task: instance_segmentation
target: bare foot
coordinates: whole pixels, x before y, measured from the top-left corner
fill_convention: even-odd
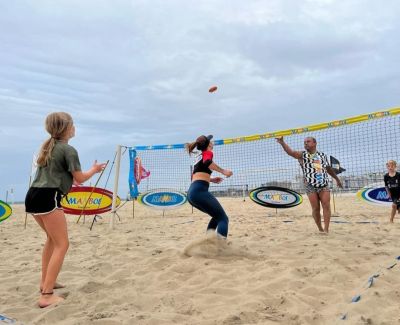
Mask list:
[[[64,300],[65,299],[52,293],[42,293],[40,298],[38,304],[40,308],[45,308],[52,305],[56,305]]]
[[[54,285],[53,289],[60,289],[65,288],[65,285],[61,284],[56,282]],[[40,286],[40,292],[42,292],[42,286]]]

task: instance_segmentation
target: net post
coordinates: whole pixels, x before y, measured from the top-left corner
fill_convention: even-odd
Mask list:
[[[132,216],[134,220],[135,214],[135,198],[132,198],[132,203],[133,201],[132,207],[133,205]]]
[[[193,167],[194,166],[190,165],[190,178],[192,182],[193,172]],[[192,214],[194,213],[194,209],[192,204],[191,206]]]
[[[114,220],[116,212],[116,205],[118,193],[118,184],[120,168],[121,154],[121,147],[119,144],[117,147],[116,161],[116,165],[114,183],[114,188],[112,202],[112,214],[110,220],[110,229],[114,229]]]

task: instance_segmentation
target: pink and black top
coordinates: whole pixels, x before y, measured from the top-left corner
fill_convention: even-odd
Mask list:
[[[213,160],[213,152],[208,150],[204,150],[206,151],[202,151],[201,155],[198,156],[195,162],[193,170],[193,174],[197,173],[198,172],[202,172],[206,173],[211,174],[212,172],[209,168]]]

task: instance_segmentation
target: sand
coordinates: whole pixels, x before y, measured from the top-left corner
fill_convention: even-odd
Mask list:
[[[40,273],[41,248],[46,237],[30,215],[26,231],[24,227],[25,214],[22,206],[14,206],[14,214],[0,225],[0,288],[0,313],[26,324],[281,324],[400,324],[400,261],[395,260],[400,254],[400,217],[392,224],[388,223],[390,208],[369,205],[360,201],[353,195],[336,196],[336,211],[329,236],[319,235],[310,215],[310,208],[307,199],[298,207],[278,211],[257,205],[248,199],[244,202],[240,199],[220,199],[230,218],[230,233],[227,242],[204,233],[209,217],[196,210],[192,213],[190,205],[164,213],[136,204],[135,219],[132,218],[132,202],[125,204],[119,211],[120,221],[116,220],[113,231],[109,226],[110,213],[105,213],[90,232],[91,217],[86,217],[86,223],[76,224],[77,216],[67,216],[71,244],[58,280],[67,287],[56,291],[66,296],[66,300],[58,306],[41,309],[37,307]],[[370,288],[367,279],[378,274]],[[350,300],[359,294],[362,298],[354,304]]]

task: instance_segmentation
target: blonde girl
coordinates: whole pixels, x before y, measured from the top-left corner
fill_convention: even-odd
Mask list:
[[[83,183],[95,174],[103,170],[105,166],[104,162],[99,164],[95,161],[92,167],[87,172],[82,172],[77,151],[67,143],[75,134],[75,128],[71,116],[64,112],[57,112],[47,115],[45,123],[45,127],[50,136],[42,145],[37,161],[38,168],[33,182],[27,193],[25,201],[26,212],[32,214],[36,221],[46,234],[47,238],[42,253],[42,271],[40,285],[41,294],[38,303],[39,307],[43,308],[60,302],[64,299],[54,293],[54,289],[61,286],[56,283],[57,278],[62,266],[69,244],[66,220],[60,203],[63,196],[68,193],[73,183]]]

